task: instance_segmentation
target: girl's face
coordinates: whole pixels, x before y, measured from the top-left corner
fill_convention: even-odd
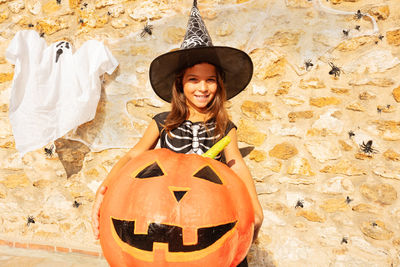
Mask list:
[[[218,86],[217,79],[217,74],[215,66],[207,63],[201,63],[187,69],[184,74],[182,82],[183,84],[183,91],[186,98],[186,102],[189,107],[201,112],[206,111],[208,105],[213,99],[217,91]]]

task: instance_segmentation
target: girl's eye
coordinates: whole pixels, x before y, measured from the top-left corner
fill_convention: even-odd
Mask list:
[[[217,81],[214,79],[208,79],[208,82],[212,82],[213,83]]]

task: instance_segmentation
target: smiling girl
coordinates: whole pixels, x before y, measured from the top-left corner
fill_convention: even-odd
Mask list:
[[[263,220],[263,212],[257,197],[254,182],[238,148],[236,126],[230,121],[224,105],[225,101],[237,95],[247,86],[251,79],[253,71],[253,65],[249,56],[244,52],[235,48],[220,46],[213,46],[208,33],[198,11],[196,1],[194,1],[187,32],[180,50],[173,51],[162,55],[153,60],[150,66],[150,81],[155,92],[162,99],[171,103],[171,111],[160,113],[154,116],[143,136],[133,148],[123,157],[116,164],[97,193],[92,215],[92,222],[95,238],[99,238],[99,217],[100,205],[107,189],[107,181],[117,173],[129,160],[138,156],[145,151],[155,148],[159,140],[161,148],[167,148],[178,153],[187,153],[203,154],[224,136],[229,136],[231,141],[215,159],[225,162],[243,181],[250,195],[254,209],[255,221],[254,240],[256,239]],[[247,266],[246,260],[238,266]]]

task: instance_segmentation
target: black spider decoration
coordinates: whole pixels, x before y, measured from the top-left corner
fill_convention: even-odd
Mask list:
[[[83,204],[79,202],[75,200],[74,199],[73,207],[76,208],[77,208],[81,205]]]
[[[360,31],[360,25],[356,25],[355,28],[357,31]]]
[[[379,40],[382,41],[384,37],[381,33],[378,37]],[[375,41],[375,44],[378,44],[378,41]]]
[[[31,223],[35,223],[35,221],[33,217],[34,216],[28,216],[27,221],[27,225],[28,227]]]
[[[52,157],[53,153],[54,146],[53,144],[48,148],[45,147],[44,149],[45,153],[46,156],[51,157]]]
[[[361,10],[357,10],[357,11],[354,16],[354,18],[358,20],[362,18],[364,16],[361,12]]]
[[[147,23],[146,23],[140,35],[142,38],[147,34],[152,35],[153,26]]]
[[[307,71],[314,66],[312,62],[311,63],[311,59],[309,59],[304,62],[306,71]]]
[[[349,138],[353,138],[351,137],[355,136],[355,133],[351,130],[347,132],[349,133],[348,134]]]
[[[41,32],[40,35],[41,38],[44,38],[45,33],[43,32]]]
[[[330,67],[331,65],[331,70],[329,71],[329,75],[334,75],[334,77],[339,77],[341,72],[341,69],[335,65],[331,62],[329,62]]]
[[[35,26],[31,23],[29,23],[28,26],[30,28],[34,27]]]
[[[346,200],[347,205],[348,204],[352,201],[354,201],[348,196],[347,195],[345,202]]]
[[[347,237],[343,237],[341,241],[341,244],[345,243],[346,245],[348,242],[348,238]]]
[[[374,227],[378,226],[378,224],[376,222],[372,222],[371,226],[372,225]]]
[[[304,201],[302,200],[298,200],[295,206],[295,208],[299,208],[297,207],[303,208],[304,206]]]
[[[84,20],[83,19],[79,19],[79,23],[78,21],[79,24],[84,24]]]
[[[368,154],[377,153],[378,151],[376,149],[372,148],[373,141],[371,140],[370,140],[365,144],[364,140],[360,146],[361,151]]]
[[[345,29],[342,31],[345,37],[348,37],[350,30]]]
[[[61,4],[61,0],[56,0],[57,4],[61,5],[59,4]]]
[[[380,113],[385,109],[384,107],[380,106],[377,107],[377,112]],[[386,105],[386,109],[388,109],[392,106],[389,104],[388,104]]]

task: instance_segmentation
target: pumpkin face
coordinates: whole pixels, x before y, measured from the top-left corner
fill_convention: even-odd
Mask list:
[[[100,241],[104,255],[111,266],[205,266],[235,266],[243,260],[251,244],[254,224],[254,213],[249,195],[244,184],[228,166],[215,160],[197,155],[178,154],[166,149],[156,149],[144,153],[128,162],[120,172],[110,179],[100,211]]]

